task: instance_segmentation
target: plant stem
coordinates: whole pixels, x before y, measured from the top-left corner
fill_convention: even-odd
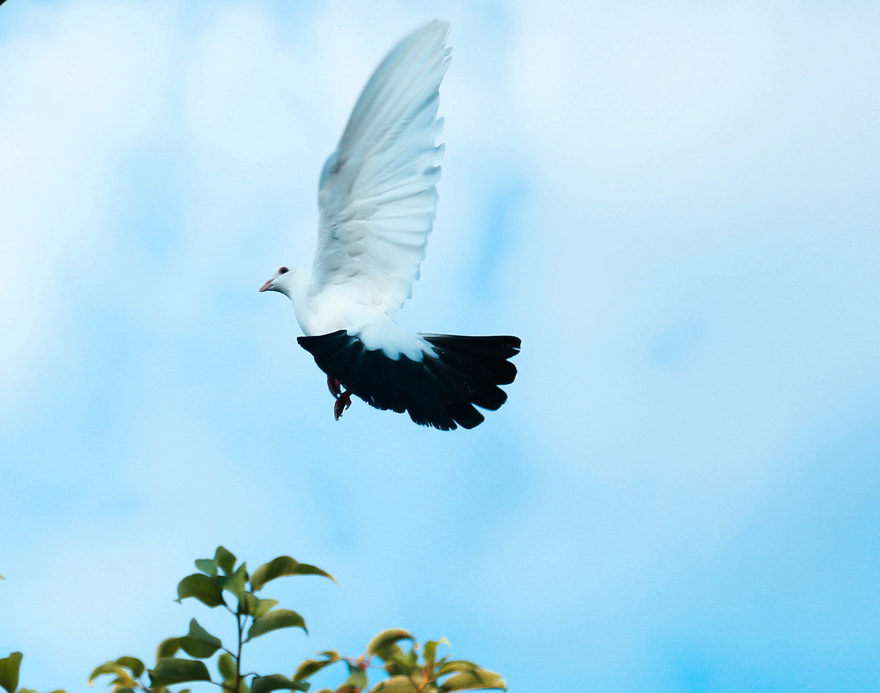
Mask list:
[[[236,667],[235,693],[238,693],[240,689],[241,677],[241,657],[243,642],[243,628],[242,617],[240,611],[240,603],[236,615],[238,631],[238,637],[237,656],[235,657]]]

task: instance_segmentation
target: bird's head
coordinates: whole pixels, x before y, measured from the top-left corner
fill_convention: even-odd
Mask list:
[[[281,266],[274,274],[259,290],[261,292],[272,291],[276,291],[286,295],[291,298],[293,298],[295,283],[299,274],[296,268],[290,269],[285,266]]]

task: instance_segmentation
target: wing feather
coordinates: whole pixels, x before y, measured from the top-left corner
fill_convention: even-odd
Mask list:
[[[313,268],[311,291],[317,293],[332,285],[348,284],[358,293],[357,300],[379,306],[391,316],[411,294],[412,284],[416,281],[437,207],[436,183],[440,176],[439,162],[445,147],[434,145],[444,122],[437,118],[440,84],[448,66],[450,49],[446,42],[449,24],[435,20],[404,38],[384,59],[368,81],[355,106],[335,152],[326,161],[319,184],[320,225],[317,250]]]

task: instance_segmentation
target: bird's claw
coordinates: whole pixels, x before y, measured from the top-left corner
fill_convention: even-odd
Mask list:
[[[350,391],[346,391],[338,396],[334,405],[334,415],[336,420],[339,420],[343,412],[351,406],[351,395]]]
[[[331,376],[327,376],[327,381],[328,387],[331,393],[335,398],[339,398],[341,391],[341,382],[337,379]]]

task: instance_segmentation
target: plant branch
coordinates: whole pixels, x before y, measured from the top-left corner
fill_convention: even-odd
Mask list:
[[[237,655],[235,655],[235,693],[239,691],[242,678],[241,673],[241,658],[243,643],[243,625],[242,616],[240,611],[241,607],[239,602],[237,609],[236,616],[238,635]]]

